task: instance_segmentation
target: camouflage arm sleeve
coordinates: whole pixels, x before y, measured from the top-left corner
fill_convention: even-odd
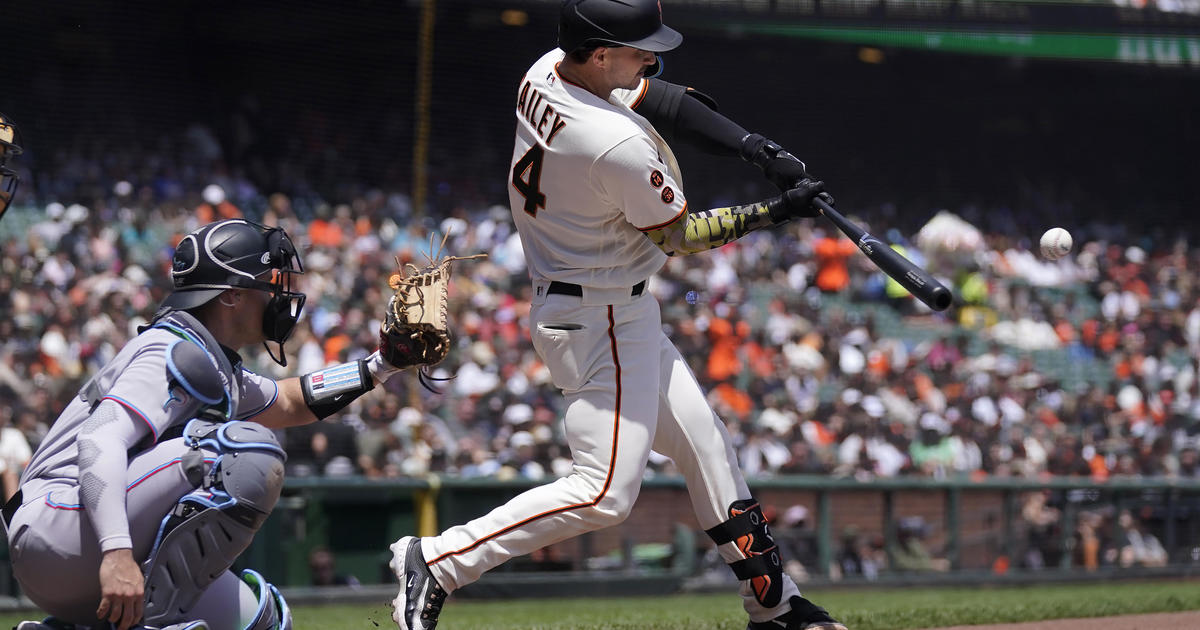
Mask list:
[[[659,247],[670,256],[692,254],[723,246],[755,230],[777,224],[772,217],[772,202],[778,202],[774,199],[753,204],[710,209],[695,213],[684,213],[679,219],[667,225],[643,232]]]

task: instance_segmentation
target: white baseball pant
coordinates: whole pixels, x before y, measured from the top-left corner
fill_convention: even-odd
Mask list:
[[[584,292],[584,296],[548,295],[537,287],[530,315],[534,347],[546,364],[554,382],[566,395],[565,430],[575,463],[570,475],[523,493],[483,516],[422,541],[422,552],[433,575],[447,592],[477,580],[484,572],[510,559],[586,532],[618,524],[629,515],[639,492],[649,451],[653,449],[672,458],[685,479],[699,524],[706,530],[727,520],[730,503],[751,497],[723,423],[710,407],[693,373],[662,329],[659,305],[649,293],[631,298],[628,291]],[[757,602],[747,580],[739,589],[751,620],[766,621],[786,611],[789,597],[800,592],[785,575],[782,604],[766,610]],[[718,550],[728,563],[745,557],[730,542]]]

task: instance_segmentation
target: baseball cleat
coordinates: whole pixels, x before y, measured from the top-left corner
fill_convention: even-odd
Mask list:
[[[401,585],[397,596],[393,602],[393,619],[401,630],[431,630],[436,627],[437,621],[447,593],[437,582],[425,563],[421,549],[420,538],[408,536],[400,539],[389,547],[394,554],[390,564]]]
[[[13,630],[75,630],[75,625],[70,623],[64,622],[52,617],[47,617],[42,621],[30,620],[22,621],[13,628]]]
[[[750,622],[747,626],[747,630],[847,630],[846,626],[832,618],[825,609],[799,596],[793,596],[790,600],[791,610],[767,622]]]

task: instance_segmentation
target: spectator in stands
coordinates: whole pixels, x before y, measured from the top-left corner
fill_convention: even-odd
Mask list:
[[[323,546],[318,546],[311,551],[308,558],[311,577],[311,585],[316,586],[343,586],[358,587],[362,584],[354,575],[336,571],[335,557],[332,551]]]
[[[225,190],[220,185],[210,184],[201,191],[202,201],[195,210],[196,219],[199,224],[205,224],[224,219],[242,218],[242,212],[232,203],[227,199]]]
[[[1024,567],[1033,570],[1039,570],[1057,565],[1060,551],[1057,538],[1061,521],[1060,511],[1056,508],[1049,506],[1047,502],[1049,491],[1034,491],[1025,494],[1022,500],[1021,516],[1026,532],[1024,559]]]
[[[1200,453],[1195,446],[1187,446],[1180,451],[1179,456],[1179,464],[1177,470],[1177,476],[1185,478],[1200,478]]]
[[[755,234],[693,265],[668,264],[650,287],[662,299],[664,320],[694,371],[712,379],[732,431],[745,437],[760,472],[830,472],[843,452],[855,454],[846,474],[878,475],[968,471],[991,476],[1089,475],[1197,476],[1196,450],[1183,448],[1200,419],[1200,285],[1192,279],[1200,254],[1172,235],[1139,234],[1137,241],[1081,221],[1076,253],[1052,269],[1019,245],[1018,225],[1035,223],[1048,209],[1015,208],[1009,216],[1030,215],[1010,224],[991,216],[979,217],[988,247],[976,256],[989,314],[980,328],[966,332],[938,316],[900,320],[895,309],[881,304],[865,307],[849,298],[877,272],[857,262],[853,244],[820,226],[796,225],[793,232]],[[0,399],[13,424],[34,447],[48,429],[42,421],[81,385],[78,378],[124,343],[164,295],[171,236],[186,233],[197,218],[186,200],[204,198],[211,183],[226,197],[204,212],[239,212],[283,223],[307,248],[309,292],[326,296],[297,331],[301,372],[368,352],[376,324],[366,315],[382,308],[381,279],[394,267],[393,252],[418,261],[429,230],[412,220],[412,201],[396,190],[371,191],[356,181],[323,196],[300,175],[319,158],[305,154],[287,166],[256,165],[254,180],[227,174],[203,132],[183,129],[177,136],[126,149],[110,163],[112,143],[80,141],[66,161],[40,164],[37,186],[22,191],[20,199],[39,211],[7,214],[0,231],[0,388],[16,393]],[[496,254],[456,270],[452,318],[462,327],[455,350],[438,371],[455,378],[440,397],[398,380],[327,421],[370,443],[351,464],[369,475],[424,474],[438,469],[493,476],[513,430],[503,418],[508,408],[557,397],[528,341],[525,269],[507,217],[483,199],[464,198],[428,224],[452,233],[451,246]],[[369,408],[386,398],[418,399],[428,422],[439,425],[435,447],[409,435],[387,437]],[[1015,346],[1029,339],[996,332],[1024,321],[1045,324],[1053,346],[1029,355]],[[535,446],[534,460],[554,475],[549,446],[566,447],[556,433]],[[852,415],[830,403],[850,388],[861,395]],[[928,417],[941,417],[951,429],[934,436],[923,432]],[[682,299],[690,287],[718,286],[692,305]],[[264,355],[251,352],[246,364],[270,373],[275,368]],[[311,440],[301,436],[293,460],[310,458]],[[821,237],[836,255],[823,258],[810,234]],[[774,413],[793,414],[794,430],[775,423]],[[1059,287],[1035,286],[1030,280],[1062,278]],[[933,457],[944,439],[950,458]],[[545,406],[551,426],[562,411]]]
[[[835,556],[835,565],[829,569],[832,579],[857,578],[873,581],[877,579],[880,571],[886,567],[886,557],[881,540],[877,539],[868,540],[857,525],[852,524],[844,527],[841,534],[841,544]]]
[[[819,568],[816,532],[809,526],[809,509],[803,505],[797,504],[789,507],[783,511],[775,522],[771,523],[771,529],[785,559],[785,571],[795,582],[807,582],[811,572]]]
[[[895,525],[897,540],[896,545],[892,552],[892,561],[890,568],[896,572],[907,573],[913,573],[937,571],[945,571],[949,569],[949,562],[943,558],[935,558],[926,546],[925,540],[929,534],[929,528],[922,517],[916,516],[900,518]]]
[[[32,456],[32,451],[28,442],[22,432],[11,425],[12,409],[8,406],[2,406],[0,410],[0,483],[0,488],[3,492],[3,498],[5,502],[14,495],[19,487],[20,476]]]
[[[1117,521],[1122,534],[1119,550],[1118,561],[1121,567],[1139,566],[1144,567],[1161,567],[1166,565],[1168,561],[1168,554],[1160,542],[1145,526],[1144,521],[1133,516],[1129,510],[1122,510]]]
[[[857,249],[853,242],[836,231],[825,232],[817,231],[813,233],[816,239],[813,246],[813,250],[817,263],[817,270],[815,284],[822,292],[836,293],[846,290],[850,285],[850,275],[847,260]]]

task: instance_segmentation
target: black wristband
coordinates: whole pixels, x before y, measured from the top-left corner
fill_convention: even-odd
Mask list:
[[[342,409],[359,397],[374,388],[375,383],[367,366],[366,360],[361,359],[356,361],[341,364],[307,374],[301,377],[302,390],[306,404],[318,419],[323,419]]]

